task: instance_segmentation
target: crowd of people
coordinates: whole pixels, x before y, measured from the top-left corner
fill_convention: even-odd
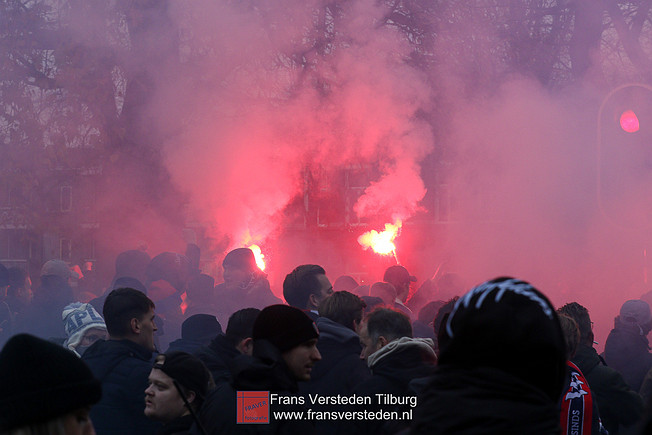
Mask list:
[[[240,247],[228,253],[222,262],[224,282],[215,286],[214,278],[199,271],[197,253],[190,248],[185,255],[166,252],[151,258],[142,250],[125,251],[116,257],[114,278],[106,288],[72,288],[69,281],[79,274],[60,259],[47,261],[40,270],[39,285],[32,293],[30,277],[21,269],[0,267],[0,434],[22,435],[53,434],[89,434],[108,435],[269,433],[280,434],[641,434],[652,433],[652,418],[647,404],[652,402],[652,357],[647,337],[652,329],[652,315],[646,298],[624,301],[601,355],[594,348],[593,324],[587,309],[574,301],[555,309],[547,296],[526,281],[508,277],[496,278],[467,290],[452,273],[427,282],[411,295],[411,286],[418,280],[401,265],[388,267],[381,281],[362,286],[351,276],[330,277],[321,265],[301,264],[286,275],[281,299],[272,292],[265,274],[257,267],[252,250]],[[255,404],[245,405],[243,392],[266,393]],[[250,414],[263,406],[267,413]]]

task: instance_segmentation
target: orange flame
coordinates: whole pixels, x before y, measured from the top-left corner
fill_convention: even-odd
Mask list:
[[[264,271],[266,266],[264,259],[264,255],[261,250],[261,249],[258,245],[254,244],[252,244],[247,248],[251,249],[254,255],[255,259],[257,265],[261,271]]]
[[[382,255],[393,255],[396,259],[396,247],[393,242],[397,236],[402,226],[402,220],[397,220],[394,224],[386,223],[385,226],[385,230],[379,233],[375,230],[372,230],[365,233],[358,237],[358,242],[365,250],[370,248],[375,252]]]

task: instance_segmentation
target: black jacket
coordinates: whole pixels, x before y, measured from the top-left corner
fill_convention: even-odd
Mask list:
[[[556,435],[560,433],[560,415],[556,403],[543,391],[513,375],[495,368],[486,367],[464,368],[449,366],[439,366],[434,375],[419,397],[410,434],[419,434],[518,435]]]
[[[226,382],[230,382],[232,379],[230,368],[230,364],[234,358],[241,354],[227,338],[224,334],[220,334],[211,341],[209,345],[199,349],[195,354],[208,368],[212,375],[216,385]]]
[[[652,355],[649,351],[649,346],[647,338],[643,334],[639,326],[633,323],[621,322],[619,316],[615,320],[615,327],[609,334],[605,344],[605,350],[604,355],[606,362],[609,366],[622,374],[625,380],[632,390],[639,391],[645,376],[652,366]]]
[[[233,378],[232,383],[223,383],[210,393],[203,405],[199,417],[207,433],[215,435],[228,434],[311,434],[314,428],[310,422],[297,419],[274,419],[274,412],[285,411],[302,411],[306,409],[301,405],[282,406],[277,404],[269,404],[270,418],[270,424],[236,424],[236,395],[238,391],[263,391],[281,395],[298,397],[298,384],[283,361],[280,352],[272,344],[265,340],[257,340],[254,345],[254,356],[240,355],[234,359],[232,372]],[[201,434],[195,425],[191,430],[191,434]]]
[[[95,342],[84,354],[82,358],[102,385],[102,398],[99,403],[92,407],[90,415],[98,435],[139,435],[154,434],[161,428],[161,424],[148,419],[144,414],[145,402],[145,390],[148,385],[148,379],[152,366],[152,352],[129,340],[110,340]]]
[[[404,337],[388,344],[367,358],[372,372],[372,377],[358,385],[354,390],[357,395],[371,397],[372,401],[370,406],[364,406],[367,411],[396,411],[399,419],[381,420],[356,420],[353,425],[356,433],[378,434],[383,433],[394,433],[409,426],[411,418],[402,419],[405,412],[413,411],[415,402],[392,404],[384,402],[378,394],[386,394],[397,397],[406,398],[411,396],[416,400],[416,396],[412,396],[409,383],[415,379],[431,376],[435,369],[436,358],[431,340]]]
[[[594,348],[584,344],[579,344],[575,357],[571,361],[582,371],[590,386],[594,398],[597,402],[602,422],[610,435],[616,435],[619,431],[619,425],[630,426],[637,423],[641,417],[643,410],[643,401],[640,395],[631,389],[627,384],[620,373],[610,367],[604,365]]]

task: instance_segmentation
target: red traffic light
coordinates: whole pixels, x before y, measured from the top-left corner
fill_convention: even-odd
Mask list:
[[[638,118],[635,113],[631,110],[627,110],[621,114],[620,119],[620,125],[622,129],[626,132],[630,133],[634,133],[638,131],[640,127]]]

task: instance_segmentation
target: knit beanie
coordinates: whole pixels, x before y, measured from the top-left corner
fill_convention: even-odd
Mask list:
[[[203,400],[207,394],[211,377],[210,373],[202,361],[198,358],[188,353],[180,351],[172,351],[167,353],[157,356],[154,365],[154,369],[159,369],[186,389],[193,392]]]
[[[316,325],[304,312],[297,308],[291,306],[278,304],[269,306],[263,309],[257,317],[253,327],[252,336],[254,340],[261,339],[265,339],[269,341],[282,352],[289,350],[309,340],[319,337],[319,332]]]
[[[195,340],[204,342],[208,342],[223,332],[220,323],[214,315],[204,314],[196,314],[189,317],[182,323],[181,330],[181,337],[185,340]]]
[[[101,386],[99,381],[95,379],[86,364],[72,352],[58,345],[27,334],[19,334],[12,337],[6,344],[0,353],[0,432],[7,431],[26,425],[41,423],[63,416],[77,409],[97,403],[101,397]]]
[[[67,338],[63,346],[74,351],[81,341],[86,331],[92,328],[97,328],[106,331],[106,325],[100,314],[95,310],[93,306],[87,303],[74,302],[66,306],[62,313],[62,317]]]
[[[446,344],[442,345],[439,364],[460,367],[491,367],[511,374],[539,388],[555,401],[559,399],[563,386],[566,367],[565,342],[557,314],[547,297],[526,282],[511,278],[497,278],[475,287],[457,301],[445,324]]]

